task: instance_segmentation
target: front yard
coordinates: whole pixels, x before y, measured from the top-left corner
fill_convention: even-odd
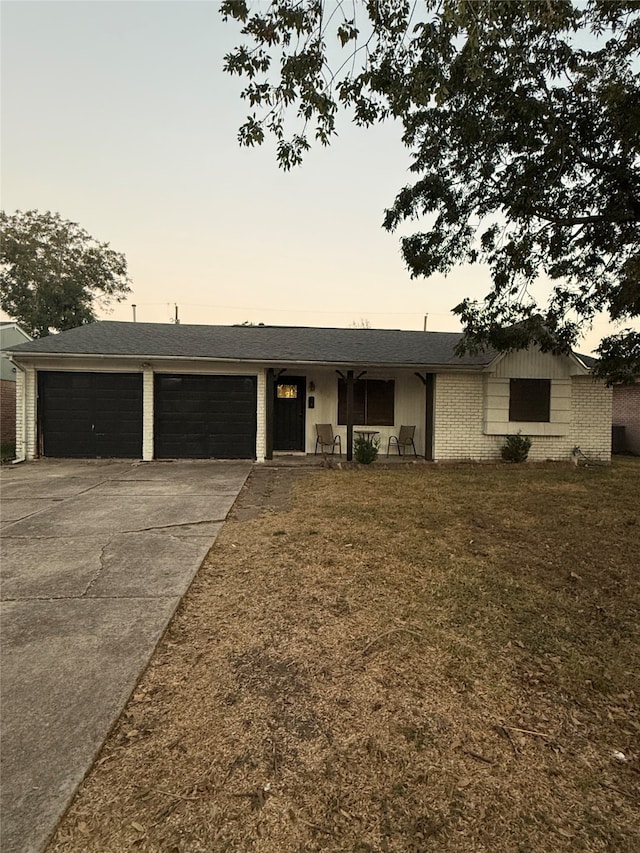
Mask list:
[[[392,470],[260,471],[243,493],[143,677],[49,847],[51,851],[182,851],[288,853],[295,851],[601,851],[640,850],[640,638],[640,459],[624,458],[610,467],[576,468],[560,465],[487,465],[429,466]]]

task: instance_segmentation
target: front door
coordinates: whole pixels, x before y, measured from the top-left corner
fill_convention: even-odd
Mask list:
[[[274,440],[273,447],[275,451],[305,451],[305,415],[306,381],[305,377],[280,376],[274,384]]]

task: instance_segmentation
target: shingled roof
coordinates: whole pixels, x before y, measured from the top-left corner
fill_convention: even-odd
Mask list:
[[[10,351],[17,356],[71,356],[174,357],[276,364],[306,364],[402,366],[421,368],[433,366],[465,367],[481,369],[492,361],[496,354],[492,352],[456,357],[454,350],[461,337],[461,333],[388,330],[266,326],[219,326],[160,324],[101,321],[13,347]]]

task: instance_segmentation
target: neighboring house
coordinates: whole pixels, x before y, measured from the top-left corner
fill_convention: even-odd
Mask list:
[[[637,379],[635,385],[617,385],[613,387],[612,416],[614,443],[614,452],[629,452],[640,456],[640,379]]]
[[[279,452],[315,452],[316,423],[332,423],[345,448],[349,428],[370,427],[378,431],[383,452],[402,424],[416,425],[415,441],[418,452],[431,460],[497,460],[505,435],[521,431],[532,438],[531,460],[568,460],[576,444],[591,458],[609,461],[611,446],[611,390],[592,377],[586,362],[576,355],[557,356],[534,349],[507,354],[454,355],[458,333],[254,326],[202,326],[116,322],[97,322],[13,348],[12,357],[23,370],[18,375],[19,453],[30,459],[39,456],[158,458],[252,458],[262,461]],[[353,424],[347,425],[347,393],[353,388]]]
[[[7,357],[0,355],[0,443],[12,444],[15,440],[16,434],[16,369]],[[30,336],[20,328],[16,322],[0,322],[0,351],[4,350],[31,340]]]

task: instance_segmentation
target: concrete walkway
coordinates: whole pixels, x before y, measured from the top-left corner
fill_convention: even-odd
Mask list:
[[[0,849],[5,853],[25,853],[42,849],[130,694],[164,630],[209,549],[251,469],[251,463],[194,461],[168,462],[78,461],[43,461],[0,469],[1,598],[1,704],[2,748],[0,812],[2,816]]]

